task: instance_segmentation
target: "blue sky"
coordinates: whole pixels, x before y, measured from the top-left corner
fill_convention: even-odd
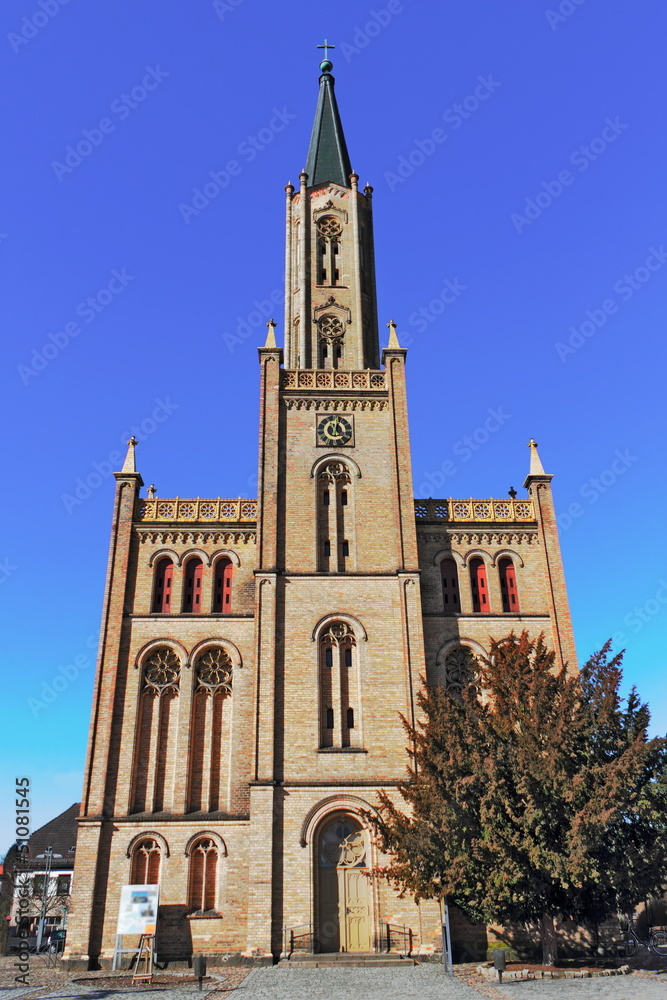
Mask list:
[[[408,354],[414,480],[416,496],[501,496],[524,481],[531,435],[553,480],[578,649],[582,660],[612,635],[626,650],[626,677],[652,706],[655,732],[667,729],[665,642],[667,582],[664,554],[664,344],[667,259],[664,116],[664,44],[667,10],[656,0],[639,5],[479,0],[434,5],[418,0],[312,2],[128,0],[5,0],[0,18],[0,64],[5,155],[0,235],[6,422],[0,585],[3,627],[3,727],[0,852],[13,841],[11,811],[13,777],[31,776],[35,827],[80,798],[113,494],[112,476],[134,429],[140,472],[164,496],[255,496],[258,385],[257,350],[273,313],[282,335],[284,185],[303,169],[317,94],[319,41],[332,39],[337,94],[354,169],[374,186],[380,328],[394,317]]]

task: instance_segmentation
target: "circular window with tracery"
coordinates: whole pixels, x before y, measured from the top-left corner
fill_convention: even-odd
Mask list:
[[[144,677],[146,687],[160,694],[168,689],[175,690],[178,686],[180,671],[180,661],[175,652],[170,647],[164,647],[156,650],[150,655],[145,664]]]
[[[196,673],[198,684],[198,689],[214,693],[219,691],[231,694],[232,682],[232,673],[233,667],[231,659],[225,650],[220,647],[215,647],[207,650],[198,658],[196,669]]]
[[[328,314],[321,317],[318,321],[318,328],[321,337],[328,340],[333,340],[343,337],[345,331],[345,327],[342,321],[335,315]]]
[[[475,682],[478,676],[479,666],[476,656],[469,647],[460,646],[455,648],[447,655],[444,665],[444,684],[446,689],[451,692],[460,694],[462,690]]]
[[[321,864],[325,867],[366,867],[366,840],[364,831],[348,820],[341,818],[329,824],[324,830],[321,837]]]
[[[342,231],[341,223],[336,218],[329,216],[325,216],[319,220],[317,226],[319,235],[327,239],[333,239],[339,237]]]

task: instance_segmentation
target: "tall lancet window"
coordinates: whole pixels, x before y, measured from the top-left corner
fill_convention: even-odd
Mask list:
[[[343,622],[333,622],[322,634],[319,641],[320,741],[321,748],[342,748],[360,745],[359,722],[359,684],[358,653],[355,635],[350,626]]]
[[[183,600],[183,611],[187,613],[199,613],[203,610],[202,605],[203,565],[201,558],[193,557],[186,562],[185,572]]]
[[[229,779],[229,749],[231,723],[232,662],[226,650],[219,646],[209,647],[198,656],[195,665],[195,687],[193,698],[189,770],[188,811],[214,812],[225,808],[227,804],[226,790]]]
[[[476,557],[470,560],[470,576],[473,607],[474,612],[488,613],[490,609],[489,594],[485,562],[481,558]]]
[[[155,613],[169,613],[172,609],[171,604],[171,600],[173,573],[174,566],[172,560],[168,557],[163,557],[157,561],[154,573],[154,580],[152,610]]]
[[[342,226],[339,220],[333,216],[324,216],[317,221],[318,272],[318,284],[334,287],[340,283],[340,239],[342,232]]]
[[[180,678],[180,662],[177,654],[169,647],[159,647],[150,654],[143,665],[142,687],[139,702],[139,714],[135,747],[133,812],[158,812],[172,808],[174,778],[176,759],[176,734],[177,712]]]
[[[499,560],[499,574],[501,590],[503,610],[505,612],[519,612],[519,605],[517,584],[515,567],[511,558],[504,557]]]
[[[346,466],[341,461],[330,461],[319,472],[318,481],[317,511],[318,523],[318,570],[322,572],[343,572],[355,569],[353,493],[351,476]]]
[[[152,838],[147,838],[138,842],[135,846],[132,853],[131,884],[136,885],[154,885],[159,884],[161,855],[160,849],[156,841]]]

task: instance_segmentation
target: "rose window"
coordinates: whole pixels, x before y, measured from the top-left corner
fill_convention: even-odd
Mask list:
[[[467,647],[460,646],[454,649],[446,656],[444,667],[444,685],[447,691],[459,694],[466,687],[475,681],[478,671],[478,662],[472,651]]]
[[[320,335],[323,339],[331,340],[340,338],[344,335],[345,329],[341,320],[335,315],[328,314],[321,317],[318,322],[318,326]]]
[[[217,647],[205,651],[197,661],[197,677],[199,688],[212,693],[220,691],[231,694],[232,680],[232,661],[224,649]]]
[[[333,239],[339,237],[342,231],[342,227],[339,221],[335,217],[327,216],[320,219],[317,225],[319,235],[324,238],[329,239]]]
[[[177,690],[180,672],[180,662],[175,652],[167,646],[154,651],[146,662],[144,674],[145,686],[160,694],[168,689]]]

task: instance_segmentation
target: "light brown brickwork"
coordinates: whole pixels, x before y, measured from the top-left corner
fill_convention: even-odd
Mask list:
[[[527,482],[534,508],[496,501],[469,508],[438,501],[414,506],[405,379],[405,354],[393,333],[379,365],[370,187],[359,193],[356,176],[310,186],[304,173],[298,192],[287,186],[286,367],[271,334],[260,352],[259,472],[257,501],[139,501],[142,481],[130,459],[118,474],[101,636],[66,954],[94,965],[112,957],[121,887],[131,879],[132,853],[143,838],[153,840],[161,854],[158,952],[162,958],[186,959],[193,953],[278,957],[285,929],[305,925],[316,939],[324,919],[321,833],[337,816],[366,827],[364,813],[375,808],[381,788],[393,796],[407,769],[406,740],[400,714],[413,721],[420,680],[445,681],[447,655],[461,643],[478,653],[511,629],[545,633],[562,658],[577,665],[548,475],[531,475]],[[387,924],[411,927],[416,948],[428,953],[441,945],[438,906],[400,898],[383,883],[370,886],[367,916],[372,947],[382,947]],[[190,906],[191,850],[200,836],[218,853],[215,906],[202,913]],[[222,558],[233,563],[231,610],[214,613],[215,561]],[[202,561],[201,613],[184,612],[184,573],[191,557]],[[498,560],[509,556],[516,571],[520,611],[503,611]],[[469,561],[477,556],[485,563],[491,610],[474,613]],[[456,560],[461,611],[444,607],[440,564],[445,557]],[[155,611],[156,566],[167,557],[173,564],[169,612]],[[344,657],[328,664],[325,649],[339,635],[350,639],[350,675]],[[381,862],[371,836],[364,835],[365,864]],[[203,655],[212,649],[222,669],[202,674]]]

